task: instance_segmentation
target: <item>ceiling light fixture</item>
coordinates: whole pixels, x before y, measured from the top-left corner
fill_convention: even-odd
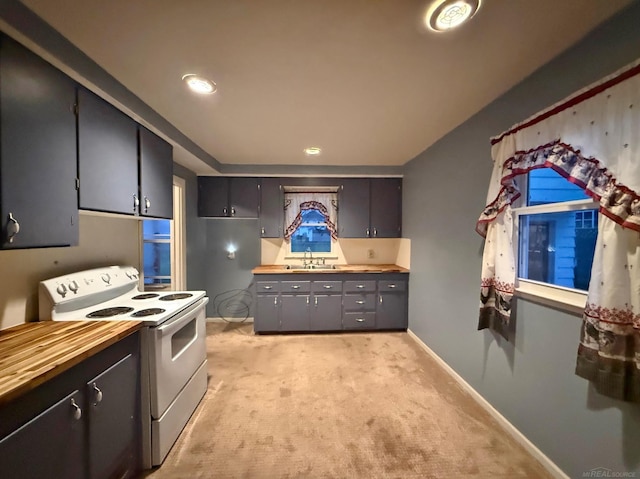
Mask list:
[[[182,80],[184,80],[192,91],[201,94],[211,94],[216,92],[217,86],[214,82],[200,76],[193,74],[186,74],[182,76]]]
[[[321,148],[317,147],[309,147],[304,149],[304,153],[308,156],[316,156],[321,154]]]
[[[425,22],[430,29],[439,32],[450,30],[459,26],[473,17],[480,7],[481,0],[440,0],[434,2],[429,9],[425,18]]]

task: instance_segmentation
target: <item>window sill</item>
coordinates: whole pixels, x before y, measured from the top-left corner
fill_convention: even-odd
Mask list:
[[[535,281],[518,278],[516,290],[516,295],[519,297],[573,313],[578,314],[582,314],[586,305],[587,293],[583,291],[555,286]]]

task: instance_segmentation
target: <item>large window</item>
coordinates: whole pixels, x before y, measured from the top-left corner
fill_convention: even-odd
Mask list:
[[[520,284],[527,281],[547,284],[556,287],[585,291],[588,289],[598,227],[597,221],[598,213],[597,204],[579,187],[573,184],[550,168],[531,170],[526,177],[521,178],[526,184],[522,190],[527,192],[522,201],[523,205],[514,209],[518,231],[518,276]]]

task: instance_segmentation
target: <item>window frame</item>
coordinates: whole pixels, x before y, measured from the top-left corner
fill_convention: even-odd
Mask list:
[[[515,254],[516,268],[515,291],[516,296],[542,303],[546,305],[581,314],[585,308],[588,292],[581,290],[547,283],[520,277],[521,265],[520,244],[520,217],[537,214],[590,210],[596,209],[593,223],[597,224],[599,212],[599,203],[591,198],[527,206],[526,201],[528,189],[528,172],[520,175],[516,178],[523,194],[512,204],[513,226],[513,243],[516,247]]]

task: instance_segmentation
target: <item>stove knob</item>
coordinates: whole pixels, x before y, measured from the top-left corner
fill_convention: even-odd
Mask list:
[[[111,280],[111,278],[109,274],[107,273],[101,275],[101,279],[106,283],[109,284]]]
[[[71,291],[76,295],[79,288],[78,284],[74,279],[70,284],[69,282],[68,289]]]
[[[60,284],[56,289],[57,293],[61,295],[64,298],[67,292],[67,289],[65,285],[64,284]]]

